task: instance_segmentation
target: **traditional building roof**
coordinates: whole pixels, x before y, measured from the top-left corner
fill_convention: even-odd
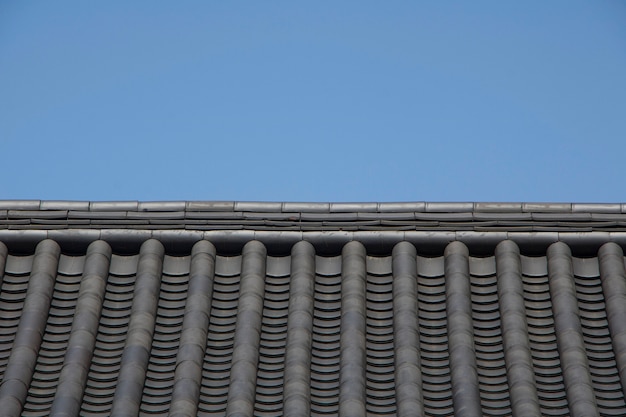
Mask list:
[[[244,416],[383,416],[626,415],[626,276],[623,249],[626,245],[626,204],[428,203],[71,202],[61,201],[0,201],[0,406],[2,415],[53,416],[101,415]]]

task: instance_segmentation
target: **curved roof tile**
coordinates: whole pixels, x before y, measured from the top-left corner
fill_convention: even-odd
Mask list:
[[[467,416],[490,415],[625,415],[626,295],[622,204],[422,203],[347,203],[111,202],[0,202],[0,378],[0,403],[5,415],[253,415],[266,416],[295,415]]]

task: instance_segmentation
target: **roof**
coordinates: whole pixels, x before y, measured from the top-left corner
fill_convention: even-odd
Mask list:
[[[5,415],[196,415],[267,416],[546,415],[551,416],[626,415],[626,276],[623,249],[626,244],[626,204],[401,203],[305,203],[171,202],[161,203],[0,201],[0,271],[4,271],[0,288],[0,408]]]
[[[221,253],[239,253],[247,241],[258,240],[264,243],[272,254],[288,254],[293,244],[301,240],[308,240],[323,254],[337,254],[343,245],[353,239],[362,242],[371,253],[389,253],[394,244],[405,240],[422,247],[421,252],[440,253],[448,243],[458,240],[469,246],[473,253],[492,253],[497,243],[506,239],[514,240],[525,252],[543,253],[548,245],[557,241],[565,241],[577,253],[593,254],[602,242],[613,241],[626,246],[626,204],[526,203],[444,203],[422,202],[382,203],[312,203],[184,201],[172,202],[97,202],[28,200],[24,201],[0,201],[0,241],[10,240],[15,251],[33,252],[35,243],[47,238],[58,241],[66,252],[84,253],[89,243],[99,239],[107,241],[116,252],[136,253],[145,239],[154,238],[163,243],[168,253],[188,253],[195,242],[204,239],[212,241]]]

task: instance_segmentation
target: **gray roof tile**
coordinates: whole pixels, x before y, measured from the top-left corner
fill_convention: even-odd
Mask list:
[[[135,211],[137,219],[128,219],[126,207],[113,212],[91,210],[92,220],[113,223],[88,229],[42,230],[58,218],[37,217],[45,211],[11,205],[33,230],[0,230],[0,373],[0,402],[8,415],[245,414],[262,415],[464,415],[625,415],[626,409],[624,394],[626,345],[626,276],[623,249],[626,245],[626,233],[617,226],[621,218],[614,206],[558,205],[524,205],[524,213],[505,204],[469,207],[450,203],[410,209],[403,203],[383,211],[382,205],[345,205],[346,211],[297,206],[251,203],[240,206],[200,206],[152,203],[153,212]],[[56,202],[41,206],[80,213],[90,211]],[[292,230],[288,218],[296,213],[308,225]],[[167,227],[194,227],[202,220],[208,231],[176,229]],[[222,230],[218,227],[250,228],[246,230]],[[169,223],[143,225],[144,221]]]
[[[358,212],[376,212],[378,209],[378,203],[330,203],[330,212],[333,213]]]
[[[96,202],[87,204],[83,202],[37,202],[37,208],[30,202],[13,201],[3,203],[12,210],[0,211],[0,228],[16,230],[37,229],[49,230],[103,228],[111,229],[192,230],[235,230],[239,229],[308,231],[321,230],[383,231],[428,230],[434,227],[444,230],[473,230],[478,231],[523,230],[561,231],[567,229],[584,231],[626,231],[626,213],[618,212],[616,204],[476,203],[272,203],[246,202]]]
[[[138,207],[138,211],[152,211],[156,212],[163,211],[184,211],[186,207],[187,203],[184,201],[167,201],[165,202],[139,202]]]
[[[225,212],[234,210],[234,202],[222,201],[192,201],[186,203],[186,211],[221,211]]]
[[[517,213],[522,212],[522,203],[504,203],[488,202],[480,203],[474,203],[474,210],[477,212],[485,212],[508,213]]]
[[[603,213],[616,213],[616,214],[621,212],[621,204],[617,203],[611,204],[583,203],[585,204],[572,204],[572,212],[580,212]]]
[[[0,209],[7,210],[40,210],[41,201],[39,200],[0,200]]]
[[[139,206],[139,202],[135,201],[112,201],[108,202],[104,201],[99,201],[97,202],[91,202],[89,206],[89,210],[96,212],[109,211],[118,212],[133,211],[137,211]]]
[[[7,214],[8,218],[17,218],[15,219],[24,218],[67,218],[68,213],[67,210],[9,210]]]
[[[284,204],[280,202],[234,202],[234,211],[247,211],[270,212],[280,212]]]
[[[474,209],[474,203],[469,202],[465,203],[457,203],[435,202],[426,202],[425,212],[449,212],[453,213],[458,212],[472,212]]]
[[[572,204],[568,203],[522,203],[522,210],[525,212],[571,212]]]
[[[40,210],[89,210],[90,204],[88,201],[42,201],[39,207]]]
[[[378,203],[378,211],[382,213],[391,212],[421,212],[425,211],[426,203],[422,202],[392,203],[394,202],[385,202],[383,203]]]
[[[286,202],[282,204],[282,210],[289,212],[330,212],[330,203],[318,203],[290,202]]]

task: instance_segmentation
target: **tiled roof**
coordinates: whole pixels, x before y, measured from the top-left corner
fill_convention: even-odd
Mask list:
[[[567,204],[397,203],[334,204],[177,202],[167,203],[109,203],[0,201],[0,336],[0,415],[26,415],[319,416],[510,415],[549,416],[626,415],[626,294],[624,205]]]
[[[234,202],[60,202],[36,201],[0,201],[0,229],[15,230],[107,229],[162,230],[181,229],[193,231],[240,230],[271,231],[433,231],[555,231],[578,232],[601,231],[626,232],[626,204],[589,204],[469,203],[286,203]]]
[[[263,242],[272,254],[288,254],[294,243],[306,239],[322,254],[337,253],[348,241],[357,240],[363,243],[371,254],[389,253],[393,245],[401,241],[409,241],[428,253],[437,254],[451,241],[461,241],[469,246],[474,253],[491,253],[499,241],[507,239],[515,241],[524,252],[543,254],[549,244],[559,241],[567,242],[575,253],[592,256],[602,242],[613,241],[626,246],[626,204],[516,203],[315,203],[219,202],[91,202],[30,200],[26,201],[0,201],[0,241],[10,240],[15,251],[33,252],[35,243],[47,238],[60,242],[65,252],[84,252],[90,242],[101,239],[107,241],[116,252],[137,252],[141,243],[151,237],[161,241],[168,253],[187,253],[198,240],[211,240],[221,252],[239,253],[247,241],[256,240]]]

